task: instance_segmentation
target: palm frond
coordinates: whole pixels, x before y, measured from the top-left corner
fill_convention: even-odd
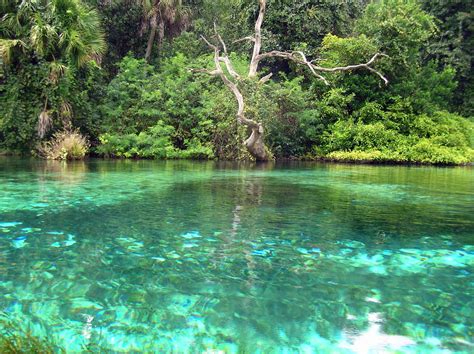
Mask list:
[[[66,65],[61,62],[57,61],[52,61],[49,65],[49,70],[50,68],[49,75],[49,79],[52,83],[56,85],[59,82],[60,78],[64,76],[68,69]]]
[[[58,36],[57,31],[55,27],[45,22],[40,14],[36,14],[34,23],[30,30],[30,40],[32,48],[39,54],[43,56],[46,54],[51,47],[57,47]]]
[[[0,57],[2,58],[2,62],[5,64],[9,64],[11,61],[12,52],[13,48],[17,47],[26,48],[26,44],[22,41],[17,39],[0,39]]]
[[[38,138],[43,139],[52,126],[52,120],[51,116],[47,110],[46,111],[46,107],[40,114],[38,118],[37,129]]]

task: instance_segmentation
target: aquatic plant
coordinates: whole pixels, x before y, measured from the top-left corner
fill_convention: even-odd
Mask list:
[[[29,330],[22,328],[22,325],[8,318],[6,314],[0,312],[0,352],[4,354],[16,354],[23,353],[28,354],[39,353],[43,354],[56,353],[66,353],[63,349],[46,339],[35,336]]]

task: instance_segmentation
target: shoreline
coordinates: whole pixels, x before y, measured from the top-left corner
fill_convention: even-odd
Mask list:
[[[474,166],[474,161],[467,163],[460,164],[452,163],[433,163],[416,161],[376,160],[365,159],[357,160],[328,158],[324,157],[297,157],[277,158],[271,161],[263,162],[248,160],[230,160],[208,159],[164,159],[142,158],[107,157],[95,155],[90,155],[81,160],[50,160],[37,157],[30,154],[23,154],[16,152],[0,151],[0,158],[6,158],[11,157],[30,159],[41,161],[56,161],[73,162],[93,160],[137,161],[183,161],[206,162],[237,163],[242,163],[259,165],[277,163],[284,163],[291,162],[341,164],[350,165],[362,165],[385,166],[416,166],[420,167],[424,166],[443,167],[467,167]]]

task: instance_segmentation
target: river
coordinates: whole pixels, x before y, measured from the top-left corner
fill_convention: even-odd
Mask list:
[[[399,350],[406,353],[470,352],[474,350],[474,168],[466,167],[455,168],[353,165],[296,162],[258,165],[214,162],[94,160],[67,163],[0,157],[0,310],[4,317],[38,336],[46,337],[71,353],[83,350],[123,352],[200,352],[209,351],[265,353],[274,352],[367,353]]]

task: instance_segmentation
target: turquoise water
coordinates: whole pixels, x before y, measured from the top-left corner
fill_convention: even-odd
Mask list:
[[[474,352],[474,168],[360,166],[306,163],[267,165],[243,165],[193,162],[99,161],[64,163],[0,158],[0,311],[38,335],[48,337],[73,353],[89,348],[103,352],[162,352],[341,353],[427,353]]]

